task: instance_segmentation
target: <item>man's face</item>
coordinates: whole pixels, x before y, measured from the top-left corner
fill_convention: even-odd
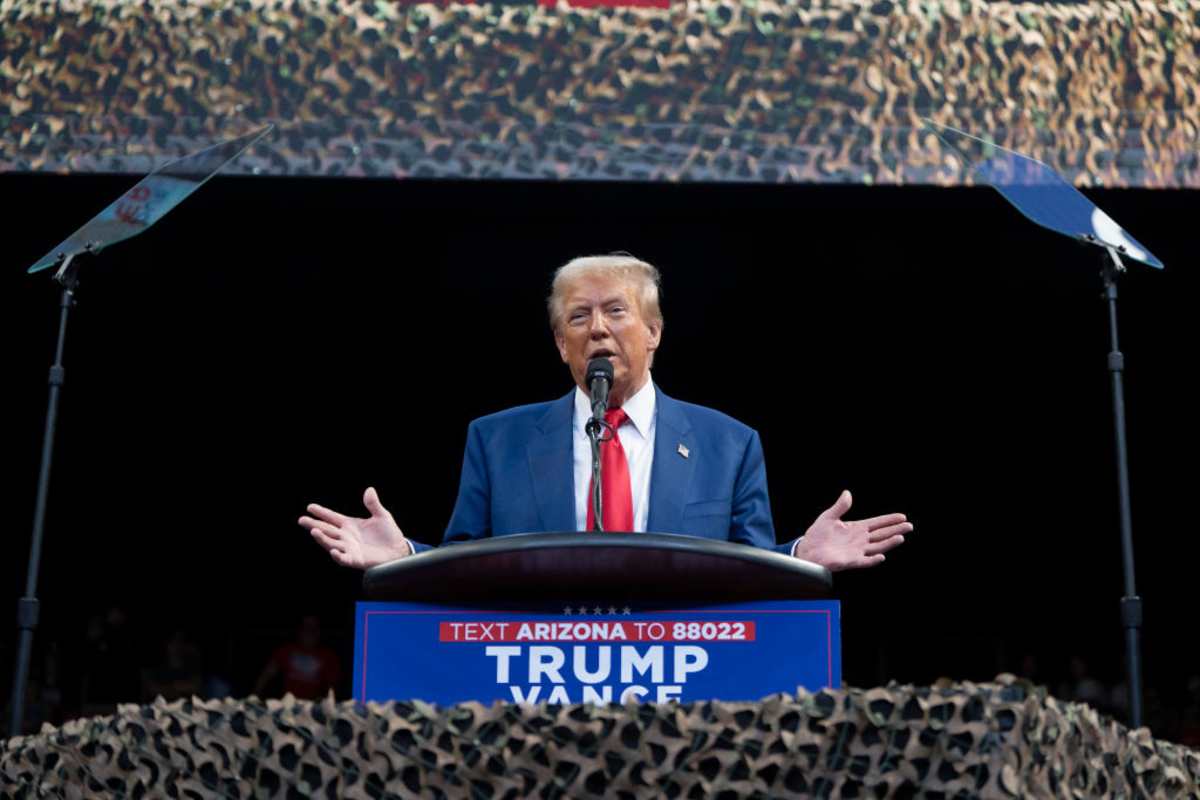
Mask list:
[[[658,347],[661,331],[660,324],[647,322],[643,317],[633,287],[617,277],[599,276],[583,276],[571,283],[564,292],[563,315],[554,337],[562,359],[569,367],[576,384],[586,391],[586,365],[591,358],[608,357],[614,368],[614,376],[609,405],[616,408],[643,386],[649,375],[650,356]]]

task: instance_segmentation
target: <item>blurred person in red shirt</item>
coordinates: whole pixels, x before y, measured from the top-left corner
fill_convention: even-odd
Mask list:
[[[340,677],[340,663],[336,653],[320,644],[320,622],[317,616],[307,616],[301,621],[295,641],[283,645],[275,650],[256,682],[253,693],[261,696],[266,688],[278,678],[282,678],[282,691],[301,699],[316,700],[322,698],[333,689]]]

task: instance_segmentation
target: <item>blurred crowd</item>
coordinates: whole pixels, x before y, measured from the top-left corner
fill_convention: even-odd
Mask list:
[[[323,643],[320,617],[304,616],[292,631],[280,630],[251,633],[252,640],[235,640],[232,633],[198,636],[186,627],[161,629],[148,636],[147,626],[133,626],[124,608],[114,606],[87,619],[81,638],[54,637],[41,630],[26,694],[25,732],[36,732],[45,724],[58,725],[69,719],[113,713],[118,704],[150,702],[159,697],[169,700],[191,697],[218,698],[253,694],[263,698],[290,694],[303,699],[320,699],[332,691],[344,697],[341,686],[342,669],[337,650]],[[4,728],[7,732],[10,709],[10,684],[5,683],[3,708]]]

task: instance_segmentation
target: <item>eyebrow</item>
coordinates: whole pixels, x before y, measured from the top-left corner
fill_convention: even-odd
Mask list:
[[[628,303],[629,299],[625,296],[621,294],[615,294],[602,299],[599,303],[600,306],[607,306],[616,303]],[[568,311],[574,311],[591,307],[590,301],[576,301],[568,304]]]

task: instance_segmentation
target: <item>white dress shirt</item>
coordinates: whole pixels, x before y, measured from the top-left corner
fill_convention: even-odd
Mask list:
[[[656,424],[656,392],[652,380],[647,380],[644,386],[621,406],[629,418],[617,432],[629,466],[633,506],[634,532],[645,532],[649,513],[649,497]],[[575,497],[576,530],[585,532],[590,501],[588,492],[592,476],[592,459],[591,446],[585,430],[586,421],[591,417],[590,397],[577,386],[572,432]]]

